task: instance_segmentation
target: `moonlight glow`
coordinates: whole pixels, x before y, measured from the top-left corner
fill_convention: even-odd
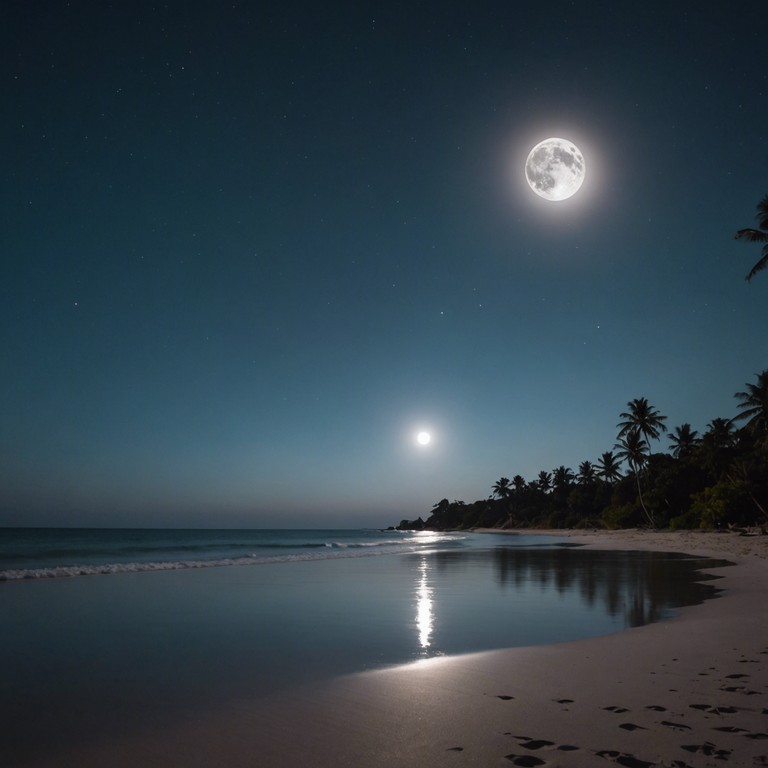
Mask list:
[[[425,431],[420,431],[416,436],[416,440],[418,444],[424,446],[428,445],[431,441],[431,434]]]
[[[569,140],[558,138],[549,138],[536,145],[529,154],[526,163],[525,170],[528,183],[536,194],[550,201],[559,201],[567,199],[577,192],[584,181],[585,171],[584,159],[579,149]]]

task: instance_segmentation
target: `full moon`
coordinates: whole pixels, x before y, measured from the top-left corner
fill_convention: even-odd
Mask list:
[[[525,168],[527,181],[533,191],[538,195],[550,201],[560,201],[569,198],[577,192],[583,183],[585,174],[585,162],[580,150],[569,140],[558,138],[549,138],[537,144],[528,155]]]
[[[417,434],[416,438],[417,442],[421,445],[428,445],[431,441],[431,436],[429,432],[422,431]]]

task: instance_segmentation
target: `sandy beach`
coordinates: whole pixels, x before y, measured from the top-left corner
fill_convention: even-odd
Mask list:
[[[57,765],[98,766],[334,766],[597,766],[601,765],[691,767],[768,765],[768,536],[725,533],[623,531],[586,533],[556,532],[590,548],[652,549],[726,558],[735,564],[716,571],[724,595],[684,610],[673,619],[601,637],[576,642],[440,658],[401,667],[340,678],[322,686],[302,688],[268,700],[241,702],[224,711],[205,713],[195,710],[171,732],[149,733],[122,743],[93,744],[88,751],[64,757]]]

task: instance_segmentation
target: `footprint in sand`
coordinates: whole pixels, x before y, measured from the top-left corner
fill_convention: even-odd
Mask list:
[[[623,723],[618,726],[621,728],[629,731],[640,730],[648,730],[641,726],[629,722],[627,723]]]
[[[670,722],[672,721],[661,721],[661,724],[667,727],[674,729],[674,730],[687,731],[691,730],[691,727],[685,724]]]
[[[714,714],[733,714],[737,712],[737,708],[726,706],[721,707],[704,704],[692,704],[688,707],[694,709],[701,711]]]
[[[732,693],[740,693],[747,696],[756,695],[760,695],[761,692],[748,689],[744,686],[724,686],[719,689],[722,691]]]
[[[549,740],[541,739],[534,739],[528,736],[519,736],[513,736],[518,741],[520,746],[528,750],[535,751],[552,747],[556,751],[577,751],[579,747],[567,744],[559,745]],[[508,733],[504,735],[512,735]]]
[[[500,699],[506,701],[515,699],[513,698],[515,697],[508,695],[497,695],[496,697]]]
[[[648,705],[644,708],[651,710],[659,712],[663,712],[667,711],[667,708],[660,705]]]
[[[610,706],[603,708],[605,711],[609,711],[615,714],[620,714],[625,713],[630,711],[629,709],[618,706]]]
[[[539,766],[547,765],[545,761],[532,755],[525,755],[507,754],[504,759],[511,761],[513,765],[520,766],[523,768],[535,768]]]
[[[461,752],[465,748],[458,746],[454,746],[456,747],[447,748],[446,751],[457,752]]]
[[[692,753],[699,753],[716,759],[727,760],[731,754],[731,750],[719,749],[715,745],[710,742],[705,742],[704,744],[698,745],[681,745],[681,748]]]
[[[598,756],[622,766],[626,768],[655,768],[658,764],[642,760],[629,753],[620,752],[613,750],[602,750],[595,753]]]
[[[551,741],[540,739],[526,739],[520,741],[520,746],[526,749],[533,750],[538,750],[548,746],[554,746],[555,743]]]

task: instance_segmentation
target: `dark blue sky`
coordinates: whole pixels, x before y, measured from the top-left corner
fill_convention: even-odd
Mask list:
[[[734,393],[768,365],[768,273],[743,281],[760,247],[732,240],[736,229],[754,225],[755,205],[768,191],[768,97],[764,3],[558,2],[155,3],[11,2],[0,17],[2,105],[0,318],[0,525],[380,526],[426,513],[441,498],[472,500],[487,496],[495,479],[596,459],[615,444],[617,417],[631,398],[645,396],[675,425],[688,421],[701,432],[712,418],[736,415]],[[558,135],[578,144],[588,166],[585,184],[573,199],[553,204],[535,196],[524,182],[524,161],[532,145]],[[422,427],[433,431],[433,444],[418,449],[412,436]]]

